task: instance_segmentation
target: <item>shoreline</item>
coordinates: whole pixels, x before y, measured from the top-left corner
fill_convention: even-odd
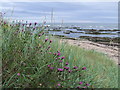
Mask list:
[[[118,47],[109,46],[107,45],[101,44],[87,40],[82,39],[84,40],[79,40],[75,39],[75,40],[63,38],[62,39],[61,37],[60,42],[65,42],[69,44],[70,45],[77,46],[84,49],[89,50],[94,50],[101,53],[105,54],[106,56],[112,60],[118,65],[119,65],[118,60],[118,49],[119,51]]]

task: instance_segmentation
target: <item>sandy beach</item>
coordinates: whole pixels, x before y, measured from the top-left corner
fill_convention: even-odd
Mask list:
[[[104,53],[106,55],[112,60],[114,60],[116,64],[120,64],[118,62],[118,47],[109,46],[101,44],[100,44],[86,40],[77,40],[65,39],[61,39],[62,42],[65,42],[71,45],[74,45],[79,47],[82,48],[89,50],[94,50],[98,52]]]

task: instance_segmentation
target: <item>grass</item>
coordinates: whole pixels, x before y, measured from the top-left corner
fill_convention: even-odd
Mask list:
[[[61,44],[61,47],[65,56],[68,56],[67,60],[69,60],[72,64],[73,65],[77,64],[79,66],[86,66],[88,69],[86,73],[86,76],[84,80],[91,82],[95,89],[96,88],[113,88],[113,87],[117,88],[118,86],[118,66],[111,60],[102,53],[97,52],[93,50],[87,50],[80,48],[76,46],[71,46],[67,44],[63,44],[63,47]],[[114,82],[114,86],[113,84]]]
[[[118,86],[118,66],[111,60],[103,54],[90,50],[89,51],[84,49],[82,49],[76,46],[71,46],[65,43],[60,43],[60,40],[54,37],[55,36],[46,35],[44,28],[35,29],[35,30],[28,28],[26,28],[25,25],[21,25],[9,26],[9,24],[10,23],[6,24],[3,23],[0,28],[2,35],[2,68],[3,72],[2,79],[3,77],[2,85],[3,83],[3,88],[12,88],[10,87],[19,88],[71,88],[117,88]],[[67,69],[63,69],[65,66],[70,68],[71,72],[70,73]],[[18,27],[25,27],[25,29],[23,30]],[[66,65],[67,61],[70,64]],[[61,71],[57,70],[59,67]],[[82,84],[78,83],[80,82],[84,83]],[[83,69],[83,68],[88,68],[84,70]],[[60,53],[60,55],[56,54]],[[76,67],[76,69],[73,68]],[[30,33],[33,32],[35,33]],[[88,84],[90,85],[85,85]]]

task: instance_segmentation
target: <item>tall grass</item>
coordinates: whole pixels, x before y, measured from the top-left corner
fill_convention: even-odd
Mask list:
[[[44,30],[44,27],[38,28],[28,28],[24,25],[10,25],[6,23],[2,23],[0,30],[1,30],[2,36],[2,67],[3,73],[2,77],[3,79],[2,83],[4,88],[14,87],[15,88],[23,88],[27,87],[32,88],[116,88],[118,87],[117,82],[118,74],[117,70],[118,71],[117,67],[112,60],[109,60],[104,54],[93,51],[88,51],[75,46],[71,46],[65,43],[60,43],[60,40],[56,38],[46,34]],[[23,28],[21,29],[20,27],[24,27],[24,30]]]
[[[85,73],[85,77],[81,80],[84,81],[86,81],[91,83],[92,84],[94,88],[117,88],[118,86],[118,67],[114,62],[114,61],[110,59],[105,55],[102,53],[97,52],[93,50],[87,50],[80,48],[76,46],[71,46],[67,44],[64,43],[62,47],[62,45],[59,45],[59,48],[61,48],[63,53],[64,53],[65,56],[68,56],[67,59],[68,60],[71,62],[71,65],[75,65],[75,64],[82,67],[84,66],[88,68],[87,69]]]

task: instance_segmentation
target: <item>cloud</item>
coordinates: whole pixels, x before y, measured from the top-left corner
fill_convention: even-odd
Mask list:
[[[1,2],[119,2],[119,0],[73,0],[75,1],[71,0],[33,0],[35,1],[31,0],[1,0]]]
[[[62,19],[64,19],[64,22],[74,22],[78,23],[82,22],[84,23],[86,22],[93,23],[97,22],[96,23],[100,22],[99,23],[107,22],[105,23],[112,22],[116,22],[117,24],[117,18],[115,18],[118,14],[118,6],[117,2],[87,2],[89,3],[83,2],[73,2],[75,3],[67,2],[34,2],[14,2],[13,3],[3,2],[1,7],[0,5],[0,9],[12,9],[14,7],[13,19],[14,18],[18,19],[31,20],[36,21],[37,19],[42,20],[46,16],[47,21],[50,22],[51,16],[51,12],[53,8],[54,18],[56,22],[61,22]],[[7,17],[11,17],[10,11],[8,15],[7,16]],[[32,18],[29,18],[30,17]]]

